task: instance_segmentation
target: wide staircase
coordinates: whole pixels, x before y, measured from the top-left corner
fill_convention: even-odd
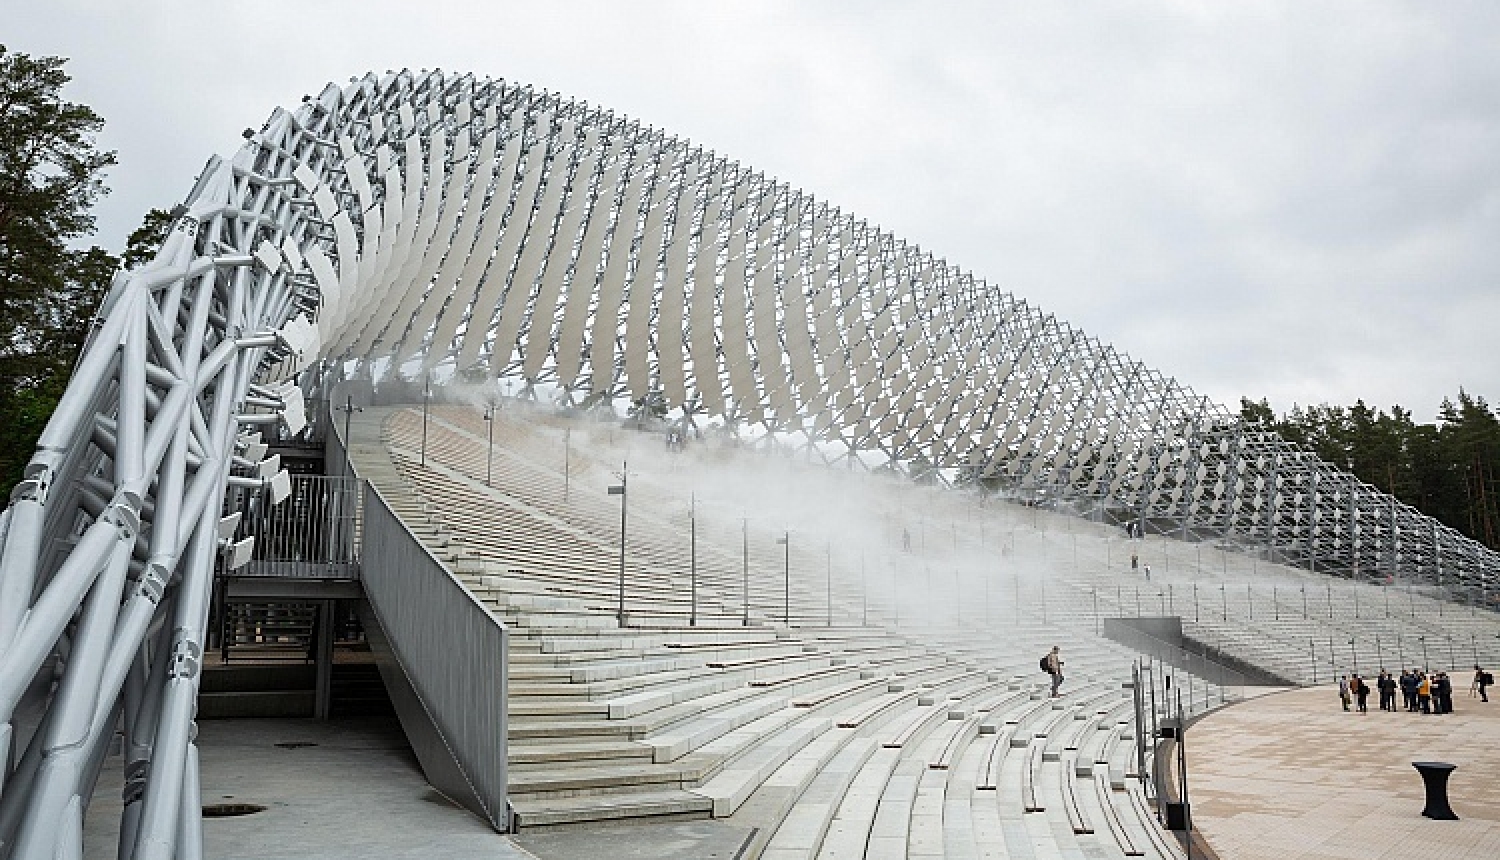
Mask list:
[[[1197,585],[1197,618],[1185,617],[1189,629],[1227,643],[1237,635],[1236,600],[1228,584],[1243,565],[1258,564],[1251,591],[1304,581],[1300,572],[1227,554],[1218,572],[1185,561],[1194,548],[1164,540],[1126,541],[1111,527],[850,472],[809,466],[717,440],[669,451],[658,434],[508,404],[490,427],[478,411],[462,407],[407,408],[372,409],[353,419],[352,463],[427,546],[511,630],[509,788],[523,828],[656,815],[724,818],[752,830],[746,857],[1174,857],[1180,851],[1160,828],[1136,777],[1129,668],[1135,653],[1097,635],[1105,617],[1184,614],[1186,586]],[[1069,667],[1064,697],[1050,698],[1036,660],[1057,643]],[[1294,672],[1296,631],[1256,643]],[[1200,711],[1228,699],[1214,678],[1199,678],[1191,707]],[[1129,574],[1132,551],[1153,565],[1153,581]],[[628,505],[621,614],[620,504]],[[607,494],[629,460],[627,496]],[[1300,622],[1327,634],[1329,624],[1310,616]]]

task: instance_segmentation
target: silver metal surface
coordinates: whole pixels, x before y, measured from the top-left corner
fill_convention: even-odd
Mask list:
[[[451,797],[470,806],[501,832],[509,828],[506,794],[506,670],[509,643],[502,624],[408,531],[377,491],[370,489],[365,495],[366,553],[362,569],[364,589],[390,647],[446,748],[435,754],[451,756],[458,769],[452,785],[435,778],[434,784]],[[425,769],[431,779],[435,770]]]

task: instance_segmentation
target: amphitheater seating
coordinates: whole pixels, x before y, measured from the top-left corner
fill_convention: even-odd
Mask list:
[[[1297,680],[1312,673],[1302,656],[1310,637],[1353,637],[1363,666],[1363,638],[1391,626],[1433,637],[1464,630],[1462,614],[1433,623],[1441,601],[1402,591],[1406,616],[1385,613],[1386,589],[1324,588],[1322,577],[1229,554],[1200,567],[1194,546],[1155,538],[1127,543],[1116,529],[1042,511],[991,504],[981,511],[957,494],[915,490],[909,500],[871,476],[858,492],[885,522],[882,542],[861,556],[798,532],[786,558],[776,526],[697,499],[695,551],[686,537],[691,497],[656,436],[610,425],[579,423],[517,404],[499,412],[491,455],[485,422],[471,408],[435,406],[424,433],[419,410],[370,409],[353,421],[353,462],[422,540],[511,629],[510,787],[523,827],[644,816],[715,816],[755,829],[745,857],[1001,857],[1009,844],[1031,857],[1176,857],[1175,842],[1162,834],[1135,786],[1129,650],[1095,635],[1101,617],[1173,610],[1195,637],[1230,648]],[[619,500],[602,492],[626,459],[631,461],[625,617],[619,609]],[[1062,699],[1050,699],[1035,657],[1060,642],[1070,669]],[[1229,693],[1210,679],[1194,679],[1196,710]],[[1323,616],[1302,618],[1301,588],[1323,588]],[[1153,582],[1129,578],[1131,549],[1153,563]],[[922,519],[909,553],[896,538],[915,509]],[[996,568],[981,577],[962,565],[974,557]],[[588,439],[564,451],[569,432]],[[902,578],[921,596],[901,597]]]

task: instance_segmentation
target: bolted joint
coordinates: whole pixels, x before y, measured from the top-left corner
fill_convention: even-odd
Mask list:
[[[139,495],[129,490],[120,490],[101,515],[101,519],[114,524],[119,530],[123,538],[133,541],[140,530],[141,525],[139,512],[142,502]]]
[[[150,772],[150,759],[139,759],[127,762],[124,774],[124,784],[122,790],[122,799],[125,806],[138,802],[143,796]]]
[[[31,501],[41,504],[45,504],[47,486],[41,481],[37,479],[26,479],[17,483],[10,495],[10,500],[12,504],[24,501]]]
[[[137,584],[137,593],[146,598],[154,605],[160,603],[172,574],[165,565],[158,561],[152,560],[145,565]]]
[[[187,637],[187,631],[177,630],[172,649],[171,663],[168,669],[168,678],[190,680],[197,677],[201,668],[202,649],[200,645]]]

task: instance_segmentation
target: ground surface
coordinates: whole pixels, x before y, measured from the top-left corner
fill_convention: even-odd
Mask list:
[[[525,832],[513,838],[496,834],[477,817],[454,805],[427,785],[395,718],[320,721],[308,719],[247,719],[207,720],[199,724],[203,804],[256,804],[267,809],[251,815],[203,819],[204,856],[215,860],[361,858],[472,860],[704,860],[733,857],[749,833],[712,821],[606,825]],[[86,820],[85,856],[91,860],[115,857],[115,834],[119,818],[122,757],[108,758]]]
[[[1483,704],[1462,689],[1455,695],[1455,713],[1441,717],[1379,710],[1372,695],[1368,714],[1343,713],[1334,688],[1318,687],[1259,697],[1209,715],[1188,730],[1190,792],[1195,823],[1223,860],[1284,860],[1338,858],[1381,860],[1440,857],[1446,860],[1491,860],[1500,856],[1500,701]],[[1421,760],[1445,761],[1458,765],[1449,782],[1449,798],[1460,821],[1432,821],[1421,816],[1425,798],[1421,779],[1410,763]]]

